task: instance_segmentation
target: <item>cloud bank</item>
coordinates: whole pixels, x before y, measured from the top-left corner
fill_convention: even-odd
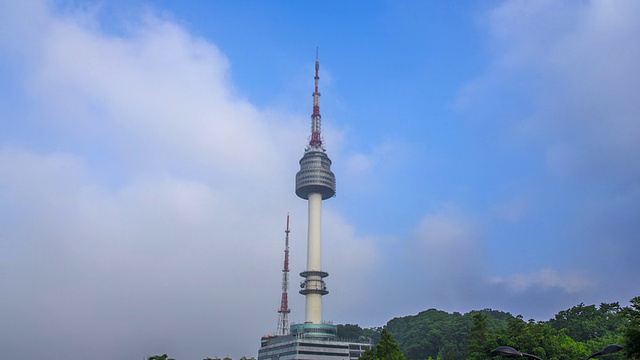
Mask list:
[[[256,108],[236,92],[229,77],[229,62],[216,46],[192,35],[173,22],[151,14],[132,20],[124,34],[113,34],[101,27],[98,11],[73,9],[66,12],[50,8],[47,4],[36,1],[2,5],[2,33],[14,35],[2,38],[3,58],[13,74],[4,74],[20,103],[4,108],[0,115],[5,136],[0,147],[0,195],[1,227],[0,280],[5,294],[0,301],[3,328],[0,343],[4,355],[12,358],[61,357],[136,358],[166,352],[177,358],[202,358],[208,356],[255,356],[260,337],[276,324],[285,214],[292,212],[294,270],[303,268],[306,206],[292,194],[293,177],[307,131],[305,118]],[[326,251],[349,255],[357,247],[369,252],[355,263],[336,255],[328,270],[351,274],[357,279],[375,257],[374,249],[367,249],[339,216],[326,209],[326,216],[332,220],[326,231],[340,242]],[[302,314],[302,300],[293,298],[294,305]]]
[[[59,9],[47,1],[0,2],[0,96],[0,188],[0,285],[7,296],[0,297],[0,347],[6,357],[133,358],[165,352],[179,359],[256,355],[259,337],[276,327],[285,213],[292,212],[292,294],[296,290],[295,272],[305,267],[306,205],[293,194],[293,179],[308,131],[308,117],[277,109],[262,109],[251,103],[233,83],[230,61],[222,49],[166,18],[153,13],[127,19],[115,29],[103,22],[100,7]],[[378,327],[391,318],[431,308],[460,311],[490,307],[541,319],[578,302],[622,301],[637,295],[640,273],[637,261],[640,208],[637,87],[640,83],[639,6],[632,2],[596,2],[506,1],[479,15],[490,53],[486,71],[461,89],[456,108],[465,123],[485,130],[474,139],[498,139],[517,161],[483,169],[499,188],[483,187],[477,174],[461,171],[475,187],[469,191],[489,199],[478,205],[452,191],[444,204],[414,203],[412,199],[387,199],[378,206],[389,212],[406,207],[418,220],[404,229],[385,221],[385,237],[354,226],[341,212],[337,198],[324,206],[325,263],[331,295],[326,298],[326,319]],[[405,174],[422,187],[420,165],[412,163],[413,145],[397,138],[370,149],[351,149],[342,130],[329,126],[330,156],[343,172],[338,178],[362,198],[390,186],[406,186],[397,174]],[[291,295],[292,321],[302,321],[303,298]],[[443,164],[428,157],[433,170]]]

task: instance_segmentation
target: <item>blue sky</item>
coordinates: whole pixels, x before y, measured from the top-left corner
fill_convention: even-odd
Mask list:
[[[165,352],[179,359],[199,359],[209,356],[256,356],[261,335],[275,331],[279,303],[285,216],[291,213],[291,321],[304,321],[304,300],[296,291],[306,252],[306,203],[294,195],[294,177],[309,135],[315,51],[319,47],[321,105],[324,141],[337,178],[337,196],[323,203],[323,269],[329,273],[324,319],[369,327],[431,308],[462,312],[490,307],[542,321],[573,305],[628,301],[639,293],[640,175],[640,88],[639,3],[631,1],[424,1],[324,2],[16,1],[2,0],[0,4],[0,233],[0,283],[6,296],[0,298],[1,348],[8,357],[133,358]]]

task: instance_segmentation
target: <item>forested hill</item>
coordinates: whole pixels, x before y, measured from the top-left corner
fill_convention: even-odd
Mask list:
[[[580,304],[569,309],[561,311],[548,321],[526,321],[520,316],[514,316],[505,312],[487,309],[461,314],[456,312],[450,313],[434,309],[427,310],[414,315],[391,319],[385,326],[398,344],[408,359],[433,359],[452,360],[475,359],[479,360],[492,359],[491,350],[503,345],[511,346],[523,352],[533,354],[547,360],[556,359],[580,359],[611,344],[620,344],[632,352],[634,344],[640,344],[640,297],[633,298],[631,307],[622,307],[617,303],[604,303],[599,306]],[[339,336],[346,338],[371,338],[377,343],[382,328],[361,329],[358,325],[338,325]],[[630,352],[607,355],[607,360],[631,358]]]
[[[465,353],[467,340],[474,323],[474,315],[482,314],[488,331],[494,332],[508,325],[508,320],[513,318],[512,314],[488,309],[470,312],[463,315],[456,312],[450,314],[446,312],[434,309],[430,309],[413,316],[409,316],[393,319],[387,323],[387,329],[398,343],[408,359],[424,359],[430,356],[434,358],[438,357],[450,359],[466,359]]]

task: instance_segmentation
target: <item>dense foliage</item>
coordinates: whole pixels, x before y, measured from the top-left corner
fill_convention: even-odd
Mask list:
[[[366,360],[406,360],[405,356],[401,350],[398,344],[387,330],[383,329],[380,334],[381,338],[376,346],[366,351],[359,359]]]
[[[381,333],[383,329],[380,327],[376,328],[364,329],[360,328],[358,325],[348,324],[343,325],[337,325],[337,334],[339,338],[348,340],[365,341],[371,341],[376,345],[381,339]]]
[[[633,359],[640,360],[640,296],[631,300],[631,306],[623,307],[618,303],[603,303],[598,306],[581,304],[559,312],[552,319],[545,321],[524,320],[521,316],[513,316],[509,313],[488,309],[461,314],[456,312],[450,313],[434,309],[424,311],[416,315],[391,319],[384,328],[362,329],[356,325],[338,325],[339,337],[354,339],[373,338],[375,343],[382,343],[383,334],[387,331],[407,359],[414,360],[430,359],[451,360],[482,360],[496,358],[490,352],[499,346],[505,345],[513,347],[524,353],[533,354],[546,360],[581,359],[611,344],[622,344],[625,348],[623,352],[606,355],[607,360]]]
[[[392,333],[409,359],[426,359],[430,357],[435,358],[439,357],[443,360],[467,359],[467,345],[470,334],[474,336],[474,346],[471,352],[485,351],[488,344],[488,334],[505,326],[506,322],[511,316],[507,313],[491,310],[474,311],[463,315],[458,312],[451,314],[435,309],[431,309],[412,316],[392,319],[387,325],[388,330]]]
[[[622,345],[624,346],[627,354],[630,359],[640,359],[640,296],[631,300],[631,306],[627,308],[623,309],[622,313],[625,318],[627,325],[624,330],[624,340]]]
[[[172,358],[168,357],[167,353],[162,355],[155,355],[150,357],[149,356],[147,360],[175,360]]]

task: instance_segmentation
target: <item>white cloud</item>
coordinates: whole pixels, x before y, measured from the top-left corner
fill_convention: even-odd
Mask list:
[[[435,213],[423,217],[416,231],[416,236],[420,244],[427,251],[431,252],[437,256],[453,253],[457,253],[462,249],[469,249],[473,247],[473,241],[474,231],[473,226],[469,219],[463,216],[451,205],[447,205]]]
[[[323,268],[331,274],[327,279],[328,288],[331,295],[324,300],[328,305],[326,314],[339,323],[354,321],[354,315],[360,315],[362,304],[369,302],[376,294],[368,282],[371,276],[380,266],[384,258],[383,254],[379,252],[376,239],[356,236],[355,229],[340,216],[330,209],[330,203],[323,209],[323,223],[332,225],[323,232],[324,244],[324,251],[330,255],[325,256]],[[339,303],[340,307],[336,309],[334,305]],[[367,317],[372,315],[368,312]]]
[[[523,195],[517,195],[513,197],[495,205],[493,209],[499,219],[504,219],[510,222],[517,222],[523,219],[527,214],[531,206],[531,200],[527,197]]]
[[[194,358],[217,355],[256,356],[260,336],[275,329],[280,287],[282,233],[286,211],[292,211],[299,239],[305,239],[306,203],[293,195],[293,178],[306,136],[307,122],[292,114],[279,114],[277,110],[261,111],[236,94],[230,81],[228,60],[214,45],[192,36],[174,23],[149,16],[124,36],[105,34],[96,23],[93,13],[55,14],[37,1],[21,10],[3,3],[1,13],[28,14],[18,22],[4,22],[1,33],[14,33],[14,38],[0,37],[2,49],[21,49],[12,54],[14,89],[26,106],[11,113],[0,113],[0,118],[20,122],[26,130],[4,139],[0,147],[0,282],[9,295],[0,299],[4,329],[0,335],[3,354],[13,358],[57,357],[132,358],[166,352],[177,358]],[[325,224],[326,233],[340,243],[327,246],[326,257],[343,259],[332,263],[331,273],[363,276],[358,273],[371,267],[368,257],[375,259],[375,250],[359,239],[340,216],[333,214]],[[22,24],[37,20],[40,31],[35,32]],[[299,306],[293,308],[292,318],[305,311]],[[304,241],[294,246],[304,254]],[[333,312],[344,313],[337,301]],[[29,7],[37,7],[42,11],[30,14]],[[336,281],[336,290],[348,287]],[[367,256],[352,258],[354,253],[363,253]],[[299,264],[304,255],[291,260]]]
[[[217,167],[221,171],[252,177],[280,164],[275,152],[274,143],[267,140],[268,131],[263,114],[232,92],[228,79],[228,62],[216,47],[200,39],[194,38],[174,24],[152,18],[148,19],[127,38],[110,36],[83,27],[72,18],[53,18],[42,41],[42,45],[30,79],[30,89],[40,102],[40,106],[61,122],[52,123],[46,119],[41,119],[45,126],[53,127],[53,135],[63,136],[73,144],[93,140],[115,152],[132,167],[174,166],[185,157],[203,166]]]
[[[510,69],[519,69],[536,70],[529,67],[532,63],[535,64],[544,59],[549,54],[550,44],[557,41],[558,35],[567,31],[571,31],[580,12],[580,7],[570,3],[546,0],[532,1],[514,0],[512,1],[504,1],[489,14],[488,23],[490,32],[494,40],[493,46],[498,56],[498,65]]]
[[[0,154],[0,283],[10,296],[0,298],[0,316],[6,326],[0,341],[5,355],[21,359],[45,356],[125,358],[165,352],[177,358],[220,355],[255,355],[259,337],[275,328],[281,276],[284,215],[292,212],[292,319],[302,319],[302,297],[296,294],[296,272],[304,268],[306,205],[293,194],[293,178],[308,130],[308,113],[300,116],[255,107],[235,91],[229,77],[230,63],[215,45],[193,36],[173,22],[150,16],[136,20],[124,34],[107,34],[100,26],[99,12],[55,13],[40,1],[5,2],[0,4],[0,48],[11,95],[21,101],[20,105],[0,107],[0,128],[4,129]],[[478,94],[496,94],[494,87],[520,88],[534,110],[511,124],[547,152],[549,168],[561,173],[624,177],[637,169],[636,92],[638,55],[636,9],[615,9],[631,3],[586,3],[586,8],[554,2],[505,1],[493,18],[498,61],[487,75],[471,86],[464,103],[475,110]],[[324,225],[326,270],[330,272],[326,313],[340,319],[361,309],[360,318],[397,316],[398,309],[436,307],[460,311],[487,306],[487,294],[482,219],[448,206],[424,216],[410,240],[364,238],[327,202]],[[338,167],[344,166],[340,189],[375,191],[378,184],[360,182],[373,174],[395,177],[396,162],[413,160],[401,141],[345,156],[343,132],[329,126],[326,133]],[[538,291],[580,293],[590,286],[586,275],[545,270],[535,273],[494,278],[492,284],[527,298]],[[507,219],[517,220],[533,206],[516,195],[497,209]],[[613,210],[599,218],[619,218]],[[555,306],[545,294],[545,310]],[[625,214],[639,213],[629,204]],[[497,91],[500,105],[509,107]],[[628,224],[638,224],[631,214]]]
[[[70,155],[37,155],[9,149],[1,152],[2,174],[2,209],[13,214],[3,219],[4,256],[2,281],[13,295],[2,300],[3,309],[7,312],[6,323],[12,324],[2,336],[9,342],[2,347],[17,355],[34,356],[47,354],[47,342],[57,343],[59,354],[88,355],[106,336],[134,355],[142,351],[158,351],[158,339],[174,339],[177,351],[184,351],[184,339],[172,333],[174,328],[202,342],[191,350],[195,353],[213,350],[206,337],[234,336],[242,340],[227,342],[225,351],[233,352],[246,347],[251,338],[237,335],[246,332],[241,321],[231,322],[233,316],[240,320],[245,316],[264,321],[270,311],[248,299],[259,298],[258,294],[271,293],[277,299],[277,283],[255,282],[261,268],[268,268],[278,260],[274,242],[263,238],[273,228],[270,217],[234,204],[235,198],[202,182],[169,178],[134,183],[116,192],[111,192],[87,180],[88,169]],[[71,347],[67,343],[70,339],[81,344]],[[34,347],[20,343],[30,338]],[[223,329],[211,323],[227,323]],[[255,339],[261,332],[255,328]],[[247,221],[256,227],[246,227]]]
[[[410,268],[416,272],[416,281],[408,285],[415,291],[422,295],[420,306],[427,306],[432,307],[436,304],[442,308],[450,309],[454,305],[461,305],[470,294],[475,292],[475,285],[482,278],[484,257],[482,253],[481,234],[480,228],[475,224],[474,219],[465,215],[455,206],[449,204],[436,211],[423,217],[416,229],[414,242],[405,249],[408,264],[412,264]],[[429,305],[425,305],[425,296],[429,301]]]
[[[367,172],[373,168],[374,164],[374,159],[370,156],[363,154],[359,153],[357,154],[353,154],[347,158],[347,167],[352,171],[358,173]]]
[[[493,277],[490,281],[492,284],[504,286],[508,291],[517,293],[539,291],[560,290],[567,293],[577,293],[582,292],[595,286],[593,282],[582,274],[574,273],[562,274],[555,270],[551,269],[541,269],[540,271],[530,274],[513,274],[506,277]]]
[[[580,4],[550,1],[507,1],[493,12],[490,22],[498,60],[492,72],[498,78],[517,83],[517,89],[534,106],[535,112],[522,120],[526,122],[521,128],[535,133],[534,138],[544,146],[549,168],[560,174],[581,177],[587,176],[597,180],[627,181],[629,172],[637,175],[640,170],[636,166],[640,149],[636,140],[640,135],[640,124],[636,119],[640,109],[636,96],[640,82],[640,46],[636,40],[640,30],[640,26],[636,20],[640,12],[640,6],[635,2],[594,1]]]
[[[338,141],[337,147],[332,149],[335,154],[334,158],[336,163],[335,169],[340,172],[340,192],[344,191],[353,194],[379,194],[391,182],[397,180],[397,170],[403,168],[409,159],[411,159],[410,146],[391,139],[389,139],[370,147],[367,151],[355,152],[345,152],[344,145],[344,141]],[[348,134],[340,133],[336,137],[340,139],[344,138]]]
[[[490,130],[490,139],[497,139],[514,155],[501,162],[497,174],[512,167],[519,172],[517,177],[496,178],[502,187],[498,198],[509,199],[491,207],[506,220],[516,220],[517,224],[498,222],[500,230],[492,223],[487,224],[494,233],[505,238],[487,241],[493,246],[506,239],[528,239],[528,244],[512,242],[512,248],[522,244],[522,267],[535,263],[547,269],[536,273],[507,275],[495,279],[494,285],[511,290],[506,299],[525,301],[530,309],[562,303],[572,305],[588,298],[595,302],[604,301],[608,279],[616,277],[638,278],[638,263],[616,249],[636,249],[639,218],[637,180],[640,175],[640,124],[637,120],[640,104],[637,100],[640,83],[640,25],[636,20],[640,15],[640,3],[620,1],[561,2],[544,0],[534,1],[503,1],[486,16],[489,33],[490,57],[486,71],[463,88],[458,99],[459,108],[469,118],[482,124],[472,124]],[[543,237],[555,239],[551,247],[561,250],[551,255],[549,246],[534,242],[528,231],[536,232]],[[634,286],[617,289],[617,294],[628,294]],[[563,264],[568,273],[554,271],[558,262]],[[594,260],[601,265],[597,270],[588,267]]]

